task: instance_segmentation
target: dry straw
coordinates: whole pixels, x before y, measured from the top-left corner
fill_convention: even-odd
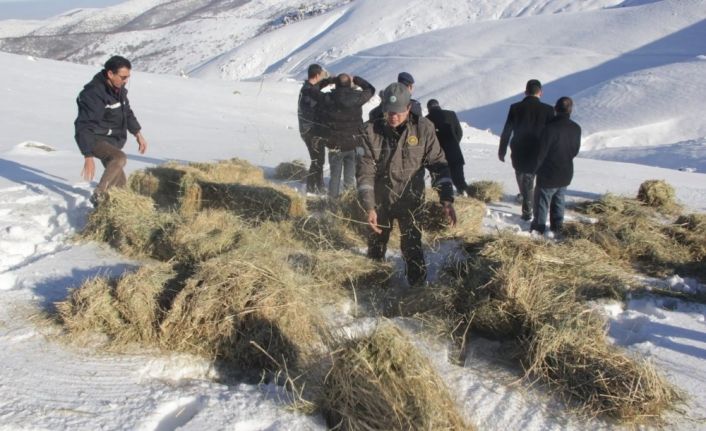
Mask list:
[[[466,190],[469,197],[479,200],[486,203],[496,202],[503,198],[503,187],[501,183],[493,181],[476,181],[469,184]]]
[[[641,184],[637,195],[637,199],[646,205],[660,210],[666,213],[672,213],[679,210],[679,206],[676,201],[676,194],[674,188],[669,184],[663,180],[647,180]]]
[[[471,430],[459,412],[444,383],[435,371],[427,358],[423,356],[399,330],[391,324],[381,324],[370,335],[351,340],[345,340],[332,354],[333,363],[324,383],[324,413],[330,428],[344,430]]]
[[[274,177],[276,179],[286,181],[305,181],[308,175],[308,168],[302,160],[295,160],[291,162],[282,162],[275,168]]]
[[[611,268],[608,256],[595,254],[573,262],[587,251],[573,250],[572,243],[559,245],[503,236],[496,239],[485,238],[477,243],[466,245],[471,257],[459,266],[456,273],[460,281],[455,302],[458,311],[466,316],[467,323],[476,330],[496,338],[517,340],[519,358],[527,371],[527,378],[551,385],[569,403],[588,415],[604,415],[628,422],[655,419],[680,399],[672,386],[658,374],[650,364],[634,359],[610,345],[605,336],[605,319],[583,303],[584,296],[595,297],[597,292],[612,292],[616,286],[601,286],[605,283],[623,283],[619,268]]]

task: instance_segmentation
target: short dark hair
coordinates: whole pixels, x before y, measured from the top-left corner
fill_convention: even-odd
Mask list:
[[[323,67],[318,64],[310,64],[308,68],[308,78],[314,78],[320,74],[324,70]]]
[[[567,114],[571,114],[573,107],[573,102],[571,98],[564,96],[565,97],[560,97],[557,101],[555,105],[555,111],[558,113]]]
[[[400,72],[398,75],[397,82],[403,84],[407,86],[413,85],[415,83],[414,79],[410,73],[406,72]]]
[[[132,69],[131,63],[129,60],[121,56],[115,55],[108,59],[104,65],[104,69],[111,72],[116,73],[123,68]]]
[[[348,74],[344,73],[340,73],[342,74],[337,75],[335,82],[336,87],[351,87],[352,85],[351,78]]]
[[[430,99],[427,103],[427,109],[430,110],[433,108],[441,107],[437,99]]]
[[[526,87],[526,93],[529,95],[535,95],[539,94],[542,88],[542,85],[540,81],[536,79],[532,79],[527,82]]]

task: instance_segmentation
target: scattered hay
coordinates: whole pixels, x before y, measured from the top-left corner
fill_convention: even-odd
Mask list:
[[[476,199],[485,203],[496,202],[502,199],[503,195],[503,187],[501,183],[494,181],[476,181],[469,184],[466,190],[469,197]]]
[[[220,208],[229,210],[246,219],[258,221],[267,220],[284,220],[294,217],[301,217],[306,215],[306,200],[294,190],[279,186],[259,186],[239,184],[232,184],[205,182],[199,182],[200,192],[200,208]]]
[[[164,234],[161,246],[155,246],[154,256],[164,261],[174,259],[181,263],[190,264],[201,262],[234,249],[247,226],[243,220],[230,212],[223,210],[209,210],[202,212],[198,212],[195,216],[182,219]]]
[[[86,239],[106,242],[126,255],[136,257],[152,255],[154,245],[164,233],[165,226],[173,223],[173,214],[159,212],[154,208],[154,203],[151,199],[137,194],[129,189],[114,188],[109,191],[96,209],[89,214],[87,223],[81,235]]]
[[[486,207],[484,203],[476,199],[460,197],[455,199],[454,206],[457,218],[457,224],[453,227],[449,227],[448,222],[442,206],[439,202],[426,202],[422,217],[421,227],[424,232],[423,238],[426,242],[435,243],[441,240],[456,238],[471,238],[479,234],[483,219],[486,213]]]
[[[610,345],[605,336],[605,320],[600,314],[582,303],[584,298],[598,296],[595,292],[610,293],[616,287],[611,284],[625,282],[619,268],[611,267],[610,258],[587,242],[559,244],[541,242],[501,235],[498,239],[485,238],[466,247],[471,257],[458,268],[458,294],[455,300],[457,311],[464,315],[473,329],[496,338],[515,339],[519,347],[518,353],[530,379],[547,383],[558,389],[561,396],[587,414],[610,416],[623,421],[641,421],[655,418],[678,401],[679,395],[648,363],[633,360]]]
[[[677,241],[687,247],[691,253],[692,260],[686,263],[678,269],[684,273],[694,275],[702,280],[706,280],[706,214],[698,214],[680,215],[674,223],[674,224],[666,228],[668,234]]]
[[[465,423],[446,387],[429,362],[398,329],[390,324],[382,324],[369,336],[343,342],[341,347],[332,353],[333,364],[324,382],[324,411],[329,427],[344,430],[468,430],[472,428]]]
[[[315,358],[321,354],[323,344],[322,335],[324,326],[320,316],[315,314],[319,301],[311,295],[311,291],[301,278],[292,277],[293,273],[271,261],[263,262],[237,252],[232,252],[202,263],[175,298],[172,306],[161,325],[163,348],[189,352],[235,364],[242,368],[277,369],[278,364],[286,364],[289,369],[302,369],[315,362]]]
[[[647,205],[668,213],[672,213],[679,209],[679,206],[676,201],[676,196],[674,188],[669,184],[663,180],[647,180],[641,184],[637,195],[637,199]]]
[[[278,165],[275,170],[274,177],[276,179],[286,181],[305,181],[308,176],[308,168],[304,162],[300,160],[295,160],[292,162],[283,162]]]
[[[651,275],[663,277],[670,275],[678,268],[685,268],[693,259],[688,247],[682,244],[670,234],[662,216],[636,200],[607,195],[596,201],[587,203],[578,207],[579,210],[598,218],[597,222],[592,224],[580,223],[565,223],[563,232],[567,238],[583,238],[599,245],[613,258],[639,265],[641,269]]]
[[[294,222],[293,235],[311,249],[324,249],[328,250],[332,249],[337,250],[364,246],[365,242],[358,233],[350,229],[348,223],[329,211],[322,213],[315,213],[308,216],[297,219]]]

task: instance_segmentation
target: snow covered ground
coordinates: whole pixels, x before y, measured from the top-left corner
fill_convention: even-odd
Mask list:
[[[641,181],[664,178],[677,189],[677,198],[693,211],[706,211],[706,26],[706,6],[701,0],[623,2],[623,8],[601,9],[621,2],[584,2],[594,7],[553,14],[519,13],[518,5],[531,2],[506,2],[515,17],[461,25],[404,39],[357,32],[358,45],[350,45],[327,66],[334,72],[348,71],[369,78],[379,89],[394,79],[399,70],[409,70],[419,82],[415,95],[424,103],[433,96],[465,118],[463,146],[468,180],[489,179],[503,182],[508,199],[492,206],[484,222],[487,229],[527,230],[511,197],[517,191],[511,166],[497,161],[497,129],[527,78],[538,77],[546,83],[546,101],[567,94],[576,100],[576,119],[584,128],[584,148],[568,195],[571,200],[597,197],[606,192],[634,195]],[[0,53],[0,294],[0,429],[123,429],[127,430],[220,429],[254,430],[325,429],[323,418],[302,416],[288,410],[278,387],[241,383],[231,386],[213,381],[219,371],[197,358],[146,352],[118,355],[69,348],[56,342],[53,329],[37,319],[39,312],[65,296],[68,289],[97,274],[118,274],[139,265],[98,244],[75,244],[71,238],[85,223],[92,186],[79,179],[82,161],[73,139],[75,96],[98,69],[93,67]],[[150,146],[146,155],[138,155],[134,141],[127,142],[129,171],[171,160],[202,161],[241,157],[266,168],[307,155],[297,131],[296,101],[304,66],[321,47],[308,49],[324,37],[305,25],[320,26],[327,14],[269,33],[252,59],[269,67],[277,62],[266,56],[286,41],[295,25],[310,38],[292,61],[282,63],[257,80],[239,81],[192,79],[134,71],[129,85],[131,101]],[[648,296],[604,306],[611,320],[609,334],[616,343],[651,361],[689,397],[683,414],[670,415],[668,429],[706,430],[706,305]],[[611,429],[612,424],[575,418],[542,391],[517,383],[518,371],[494,361],[492,342],[479,341],[471,347],[465,368],[449,364],[442,346],[429,351],[469,418],[482,429]],[[489,16],[499,2],[471,2]],[[365,11],[372,2],[357,0],[346,7]],[[657,280],[665,286],[678,285],[680,280]],[[386,12],[401,2],[385,2]],[[449,15],[458,12],[457,6],[447,6]],[[520,61],[529,48],[531,60]]]

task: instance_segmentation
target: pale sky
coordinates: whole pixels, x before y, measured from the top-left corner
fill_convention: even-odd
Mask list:
[[[127,0],[0,0],[0,20],[7,19],[41,19],[50,17],[74,8],[90,7],[95,8],[104,7],[121,3]]]

